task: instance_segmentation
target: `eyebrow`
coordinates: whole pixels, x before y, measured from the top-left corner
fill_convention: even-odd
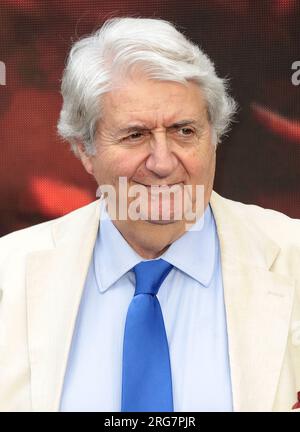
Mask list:
[[[130,132],[139,131],[148,131],[150,130],[146,125],[138,123],[139,124],[133,124],[127,127],[119,129],[117,132],[118,135],[132,133]],[[174,129],[186,126],[191,125],[195,126],[200,125],[200,122],[193,119],[188,119],[184,120],[178,121],[168,126],[167,125],[167,129]]]

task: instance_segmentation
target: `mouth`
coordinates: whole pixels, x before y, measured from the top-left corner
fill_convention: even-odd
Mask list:
[[[146,187],[149,188],[153,187],[154,189],[158,188],[162,190],[163,189],[167,189],[173,186],[180,186],[180,187],[184,185],[184,183],[182,182],[177,182],[170,184],[146,184],[139,182],[135,181],[135,183]]]

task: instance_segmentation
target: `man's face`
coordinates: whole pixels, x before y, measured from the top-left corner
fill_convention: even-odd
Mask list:
[[[110,185],[114,186],[118,196],[119,177],[127,177],[128,190],[132,185],[145,185],[150,192],[150,186],[177,185],[181,188],[185,185],[204,185],[204,206],[206,207],[211,194],[215,169],[215,146],[212,141],[212,130],[207,115],[206,104],[200,88],[190,81],[187,86],[178,83],[139,79],[126,81],[121,88],[105,95],[103,102],[103,116],[98,125],[95,145],[97,151],[96,155],[86,158],[84,163],[87,170],[94,175],[98,185]],[[147,221],[127,221],[128,224],[174,224],[173,220],[163,221],[151,220],[150,215]],[[129,204],[133,199],[127,199]],[[181,221],[176,221],[177,227]]]

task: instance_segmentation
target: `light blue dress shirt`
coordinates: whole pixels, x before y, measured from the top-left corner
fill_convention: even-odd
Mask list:
[[[188,231],[172,244],[161,257],[174,266],[160,288],[157,296],[161,304],[169,346],[172,376],[174,411],[233,411],[226,322],[219,245],[215,221],[209,205],[203,217]],[[139,262],[143,260],[131,247],[116,228],[103,209],[102,211],[101,224],[95,245],[76,322],[64,383],[60,407],[60,411],[120,411],[121,404],[123,335],[127,311],[135,291],[135,278],[131,269]]]

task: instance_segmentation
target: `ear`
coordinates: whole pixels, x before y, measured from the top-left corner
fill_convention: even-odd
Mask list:
[[[83,143],[76,143],[78,154],[83,165],[85,169],[89,174],[94,175],[93,163],[92,156],[90,156],[86,154],[86,150]]]

